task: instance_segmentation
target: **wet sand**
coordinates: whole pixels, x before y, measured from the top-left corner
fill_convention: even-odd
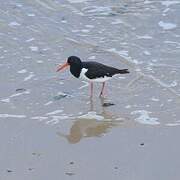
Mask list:
[[[0,180],[23,180],[73,179],[77,180],[82,179],[108,179],[140,180],[149,179],[178,180],[180,176],[179,170],[180,162],[179,156],[180,146],[179,140],[180,110],[180,86],[179,81],[180,73],[179,69],[180,45],[179,12],[180,2],[176,1],[115,1],[88,1],[78,0],[60,1],[42,0],[27,1],[1,1],[0,36],[1,41],[0,46],[0,128],[1,149],[0,158]],[[60,73],[55,73],[57,65],[64,62],[69,55],[76,55],[85,60],[94,60],[120,68],[128,68],[131,73],[127,75],[117,76],[106,84],[106,98],[98,98],[101,85],[96,85],[93,99],[89,99],[89,83],[73,78],[68,71]],[[103,103],[112,103],[112,106],[104,107]]]

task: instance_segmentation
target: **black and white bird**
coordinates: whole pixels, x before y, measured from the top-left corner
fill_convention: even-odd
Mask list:
[[[62,65],[59,66],[57,70],[58,71],[59,71],[70,66],[70,70],[71,74],[77,78],[80,78],[89,82],[90,82],[91,86],[91,98],[93,94],[93,82],[98,82],[102,83],[102,88],[100,94],[100,96],[103,96],[104,92],[105,82],[110,79],[115,75],[120,74],[124,74],[129,73],[128,69],[119,69],[102,64],[94,61],[90,61],[84,62],[78,57],[74,56],[70,56],[69,58],[68,56],[67,62]]]

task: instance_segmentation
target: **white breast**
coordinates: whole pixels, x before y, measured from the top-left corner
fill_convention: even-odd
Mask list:
[[[80,75],[80,78],[87,81],[92,82],[104,82],[112,78],[110,77],[105,76],[103,77],[94,79],[90,79],[87,77],[86,77],[85,73],[89,70],[85,68],[82,68]]]
[[[85,74],[88,70],[89,69],[83,68],[81,69],[80,78],[84,80],[89,81],[89,78],[86,77]]]

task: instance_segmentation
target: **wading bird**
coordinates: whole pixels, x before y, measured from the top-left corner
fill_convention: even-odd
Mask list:
[[[128,69],[119,69],[102,64],[94,61],[86,61],[88,62],[80,61],[82,60],[78,57],[74,56],[70,56],[64,64],[59,66],[57,70],[58,71],[62,70],[70,66],[70,70],[71,74],[77,78],[80,78],[89,82],[90,82],[91,86],[91,98],[93,94],[93,82],[98,82],[102,83],[102,88],[100,94],[100,96],[103,96],[104,92],[105,82],[110,79],[115,75],[120,74],[124,74],[129,73]]]

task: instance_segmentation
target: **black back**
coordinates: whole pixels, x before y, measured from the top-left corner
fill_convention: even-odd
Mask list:
[[[113,67],[107,66],[103,64],[96,62],[90,61],[88,62],[82,62],[82,67],[88,69],[88,70],[85,74],[88,78],[92,79],[104,77],[104,76],[111,77],[116,74],[123,73],[123,74],[125,73],[129,73],[127,69],[121,70],[117,69]]]

